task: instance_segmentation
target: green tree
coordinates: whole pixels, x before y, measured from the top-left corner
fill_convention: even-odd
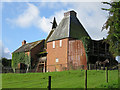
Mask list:
[[[1,57],[0,62],[4,67],[11,67],[11,59],[3,58],[2,59]]]
[[[106,22],[103,26],[102,30],[107,29],[105,30],[109,30],[108,33],[108,35],[105,41],[108,43],[109,43],[110,47],[109,46],[109,51],[115,56],[120,55],[120,0],[116,1],[118,2],[111,1],[110,3],[108,2],[103,2],[103,4],[111,5],[110,6],[110,8],[108,9],[102,8],[102,10],[105,10],[109,12],[109,14],[108,18]]]

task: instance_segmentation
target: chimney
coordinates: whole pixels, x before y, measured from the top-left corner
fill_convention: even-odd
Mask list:
[[[24,39],[22,42],[22,45],[26,44],[26,41]]]
[[[73,11],[69,11],[65,13],[64,12],[64,16],[75,16],[75,18],[77,13],[76,12],[72,10]]]

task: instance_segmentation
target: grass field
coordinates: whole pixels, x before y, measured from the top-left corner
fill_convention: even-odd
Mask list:
[[[12,73],[2,74],[2,88],[47,88],[48,84],[48,77],[50,74],[52,81],[52,88],[84,88],[85,86],[85,79],[84,81],[85,77],[85,71],[83,70],[72,70],[70,71],[56,72],[40,73],[31,73],[17,74]],[[118,86],[118,70],[114,70],[108,71],[108,75],[109,79],[107,84],[106,81],[105,71],[103,70],[97,70],[99,71],[93,70],[88,70],[87,76],[88,80],[87,84],[88,86],[86,87],[91,88],[117,88]]]

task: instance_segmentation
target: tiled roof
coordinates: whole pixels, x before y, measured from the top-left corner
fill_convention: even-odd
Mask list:
[[[66,13],[70,13],[68,16],[65,12],[64,17],[63,19],[62,19],[60,23],[54,30],[54,31],[47,41],[47,42],[60,39],[69,37],[72,38],[80,39],[84,36],[89,36],[90,37],[82,25],[79,21],[77,17],[76,16],[76,12],[74,11],[70,11]]]
[[[45,39],[41,40],[29,43],[23,45],[13,52],[13,53],[18,52],[25,52],[29,51],[37,45],[43,41],[45,41],[43,40]]]

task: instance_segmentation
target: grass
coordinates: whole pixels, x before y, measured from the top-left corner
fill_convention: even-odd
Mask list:
[[[52,88],[84,88],[85,86],[85,79],[83,78],[85,78],[84,74],[85,76],[85,71],[83,70],[72,70],[70,71],[55,72],[41,73],[23,73],[25,74],[12,73],[2,74],[2,88],[47,88],[48,84],[48,77],[50,74],[52,81]],[[88,86],[86,87],[91,88],[117,88],[118,86],[118,70],[114,70],[108,71],[109,78],[108,79],[108,83],[106,83],[105,71],[103,70],[88,70],[87,77],[88,75],[88,83],[87,81]]]

